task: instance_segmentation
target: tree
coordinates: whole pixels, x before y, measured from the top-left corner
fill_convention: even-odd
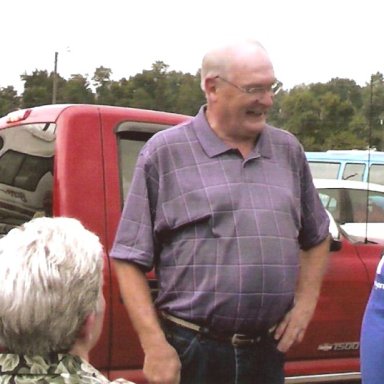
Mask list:
[[[113,105],[111,98],[110,91],[110,78],[112,74],[112,70],[109,68],[101,67],[96,68],[94,75],[92,79],[96,88],[96,99],[97,103],[107,105]]]
[[[281,117],[285,122],[284,127],[289,131],[296,135],[303,145],[306,150],[321,150],[324,143],[321,130],[322,126],[321,119],[321,107],[318,99],[314,96],[309,87],[303,86],[296,87],[281,100],[281,109],[280,113]]]
[[[276,98],[272,116],[278,123],[296,135],[308,151],[318,151],[330,149],[338,149],[365,148],[366,142],[362,127],[363,119],[357,117],[363,101],[360,88],[352,81],[344,79],[334,79],[325,84],[318,83],[307,85],[302,85],[294,88],[289,92],[284,92]]]
[[[136,75],[130,78],[134,90],[131,102],[133,106],[140,108],[144,108],[167,111],[167,99],[165,94],[167,78],[167,73],[168,65],[160,61],[158,61],[152,64],[152,70],[143,70],[142,73]]]
[[[47,71],[36,70],[30,75],[25,74],[20,77],[25,82],[24,87],[24,91],[22,95],[22,107],[24,108],[48,104],[51,104],[52,100],[53,78],[53,73],[51,73],[49,77]],[[66,80],[58,75],[58,96],[59,94],[59,89],[61,89]],[[59,96],[57,99],[59,103]]]
[[[205,96],[200,87],[200,71],[195,75],[188,74],[183,74],[180,72],[174,72],[169,74],[171,80],[173,76],[178,77],[178,82],[174,81],[174,86],[169,90],[173,95],[173,99],[171,105],[170,111],[190,115],[195,115],[198,111],[201,106],[206,102]]]
[[[20,98],[21,97],[17,96],[17,92],[14,88],[13,86],[9,86],[5,88],[0,88],[0,116],[4,116],[10,112],[18,109],[20,105]]]
[[[269,113],[268,123],[293,132],[303,144],[306,150],[315,150],[365,148],[373,146],[384,151],[384,76],[379,72],[371,76],[371,81],[361,88],[352,80],[341,78],[334,78],[326,83],[316,83],[297,86],[289,91],[282,91],[275,97],[274,104]],[[57,103],[93,103],[159,110],[192,115],[196,114],[201,105],[205,103],[205,97],[200,88],[200,71],[194,75],[177,71],[169,71],[169,66],[162,61],[155,61],[149,70],[145,70],[133,76],[115,81],[111,81],[112,69],[101,66],[97,68],[92,78],[94,88],[90,86],[86,76],[79,74],[74,75],[68,80],[58,76]],[[31,75],[25,74],[21,76],[24,83],[24,91],[20,98],[12,87],[0,88],[0,113],[4,114],[19,107],[30,107],[52,103],[53,73],[48,75],[47,71],[35,70]]]
[[[317,95],[322,95],[328,92],[332,93],[339,96],[340,100],[345,101],[349,101],[355,109],[361,109],[363,102],[362,98],[361,87],[357,85],[355,81],[347,79],[337,78],[332,78],[330,82],[324,83],[316,83],[310,85],[311,90]]]
[[[131,101],[133,97],[134,89],[131,82],[125,78],[123,78],[118,81],[112,81],[109,88],[111,100],[111,105],[126,107],[131,106]]]
[[[62,96],[63,102],[68,103],[84,103],[91,104],[95,103],[95,97],[90,87],[88,80],[83,76],[79,74],[75,74],[77,75],[72,75],[70,79],[66,82],[65,86],[62,91]]]
[[[368,122],[368,130],[367,135],[370,141],[369,145],[378,149],[384,150],[384,81],[383,74],[378,72],[372,75],[370,82],[366,86],[364,90],[364,114]]]

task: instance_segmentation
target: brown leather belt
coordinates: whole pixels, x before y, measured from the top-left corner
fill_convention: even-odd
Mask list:
[[[244,334],[236,333],[229,335],[225,335],[214,332],[208,328],[190,322],[180,318],[174,316],[165,312],[160,312],[161,318],[171,323],[179,326],[193,331],[200,334],[205,337],[220,341],[229,342],[235,347],[242,347],[249,346],[254,344],[259,343],[262,338],[272,334],[276,327],[276,325],[267,330],[261,332],[256,335],[249,336]]]

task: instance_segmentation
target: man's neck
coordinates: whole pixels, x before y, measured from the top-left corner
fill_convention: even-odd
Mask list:
[[[247,158],[250,153],[253,149],[257,140],[257,137],[253,137],[233,135],[228,134],[226,131],[222,129],[222,126],[218,120],[213,117],[209,110],[206,110],[206,116],[208,123],[211,128],[219,138],[231,148],[236,149],[240,152],[243,158]]]
[[[77,345],[75,344],[69,352],[71,355],[75,355],[80,357],[81,358],[86,361],[89,361],[89,351],[81,345]]]

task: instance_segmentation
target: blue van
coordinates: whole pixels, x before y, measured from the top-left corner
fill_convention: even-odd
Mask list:
[[[366,181],[384,185],[384,152],[372,150],[330,150],[323,152],[305,152],[314,178],[339,179],[347,180]]]

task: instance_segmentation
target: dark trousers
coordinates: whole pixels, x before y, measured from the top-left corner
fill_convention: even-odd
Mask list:
[[[164,329],[168,341],[178,352],[182,365],[181,384],[284,384],[284,354],[278,351],[276,347],[277,343],[270,334],[261,338],[259,342],[247,346],[235,347],[228,341],[216,340],[177,325],[166,323]]]

